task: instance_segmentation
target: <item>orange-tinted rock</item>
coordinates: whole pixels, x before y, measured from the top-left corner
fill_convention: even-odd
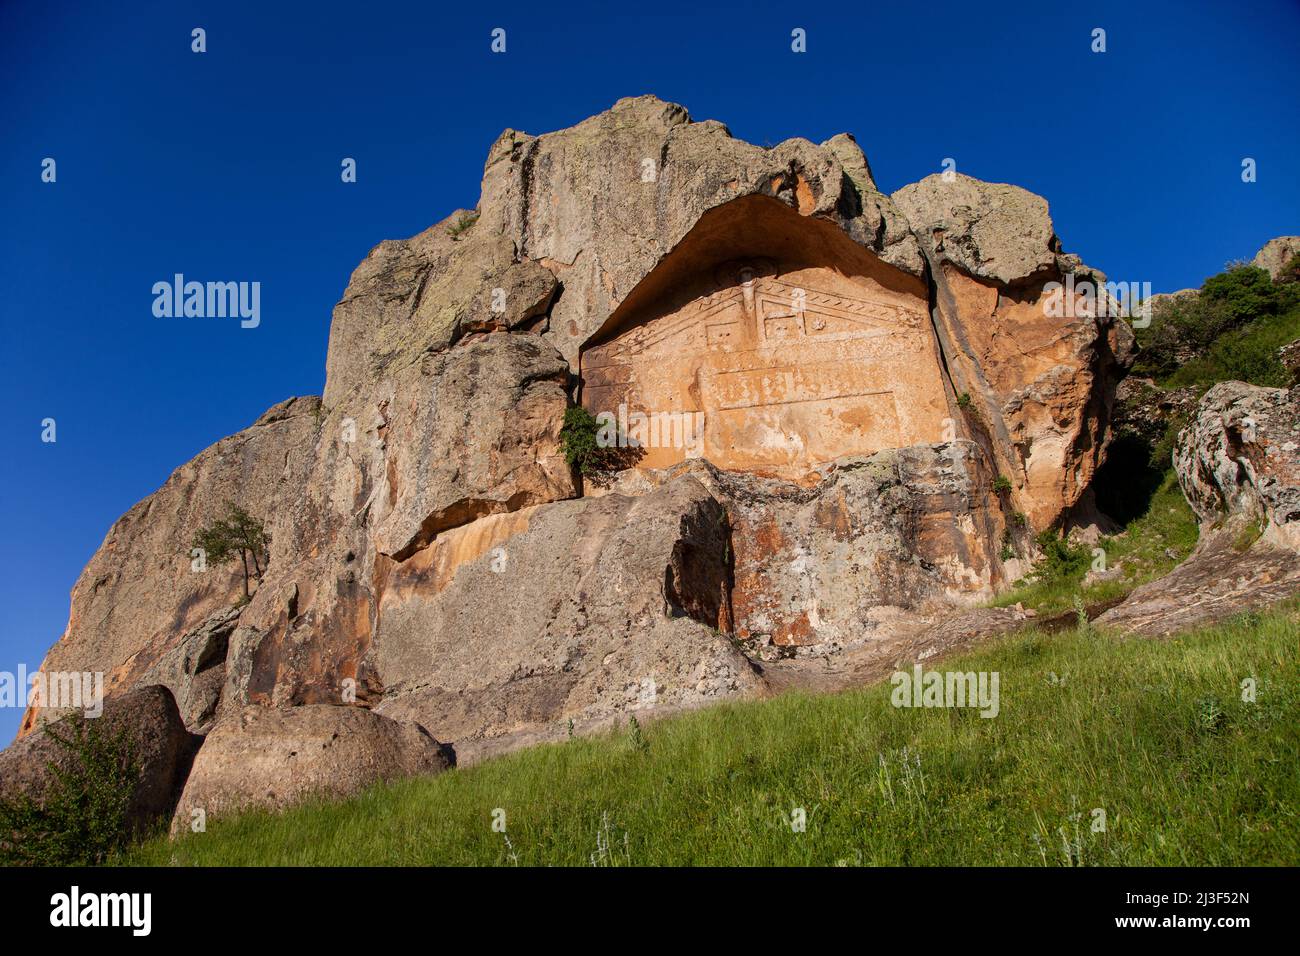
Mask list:
[[[985,183],[958,174],[950,179],[937,174],[898,191],[892,198],[907,215],[929,263],[936,288],[934,326],[953,389],[964,398],[959,433],[974,438],[985,448],[998,472],[1012,482],[1014,508],[1024,513],[1036,531],[1060,524],[1080,502],[1104,457],[1108,422],[1117,384],[1133,357],[1133,334],[1126,321],[1099,309],[1075,308],[1074,302],[1057,307],[1047,286],[1073,273],[1080,280],[1105,284],[1105,277],[1062,252],[1043,199],[1014,186]]]
[[[700,456],[720,467],[798,479],[835,458],[943,440],[948,405],[922,282],[877,259],[837,231],[808,223],[777,201],[755,196],[713,210],[607,322],[599,341],[582,354],[583,405],[615,426],[619,443],[644,448],[639,467],[659,468]]]

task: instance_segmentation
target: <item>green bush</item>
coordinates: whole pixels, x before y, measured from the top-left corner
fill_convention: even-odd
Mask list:
[[[71,756],[70,766],[63,767],[51,760],[48,765],[54,779],[51,789],[39,803],[26,793],[11,801],[0,799],[0,865],[57,866],[98,865],[130,842],[131,834],[127,816],[129,802],[142,769],[124,730],[109,738],[94,722],[77,716],[46,728],[44,733]]]
[[[471,228],[479,220],[479,213],[468,213],[461,215],[453,225],[449,227],[447,231],[449,236],[455,241],[459,241],[460,236]]]
[[[1036,542],[1043,556],[1035,566],[1031,576],[1035,581],[1044,582],[1063,580],[1073,580],[1085,574],[1091,564],[1091,550],[1084,545],[1074,545],[1053,530],[1046,530],[1037,535]]]
[[[567,462],[585,476],[592,475],[609,469],[614,466],[615,449],[601,447],[597,440],[599,425],[595,417],[586,409],[580,406],[573,406],[566,410],[560,436],[562,445]]]
[[[1300,335],[1300,284],[1271,281],[1264,269],[1237,265],[1204,281],[1200,295],[1167,300],[1158,305],[1149,328],[1136,332],[1142,349],[1133,370],[1176,386],[1234,379],[1264,385],[1284,384],[1284,373],[1276,355],[1276,348]]]

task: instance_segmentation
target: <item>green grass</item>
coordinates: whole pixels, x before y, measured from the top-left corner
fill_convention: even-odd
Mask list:
[[[1198,539],[1198,524],[1179,487],[1175,473],[1170,469],[1164,477],[1145,514],[1130,522],[1123,534],[1102,538],[1096,546],[1105,551],[1107,568],[1121,567],[1121,576],[1083,586],[1081,581],[1091,568],[1091,548],[1087,548],[1090,561],[1074,573],[1044,575],[1039,578],[1028,578],[1016,587],[998,596],[993,602],[995,606],[1008,606],[1020,603],[1044,613],[1054,613],[1070,609],[1077,599],[1090,605],[1122,597],[1138,586],[1167,573],[1190,554]]]
[[[1300,676],[1296,652],[1300,615],[1292,606],[1168,641],[1125,639],[1088,630],[1053,635],[1021,634],[938,667],[1000,673],[1000,714],[988,720],[969,709],[894,709],[888,684],[835,695],[790,694],[771,700],[724,705],[599,737],[541,746],[434,777],[375,787],[347,802],[314,802],[278,815],[261,812],[209,824],[209,830],[171,843],[162,837],[133,850],[123,862],[150,865],[346,865],[350,864],[609,865],[631,864],[862,865],[1233,865],[1300,864]],[[1257,680],[1257,701],[1243,703],[1239,687],[1247,676]],[[806,832],[794,832],[789,823],[794,808],[806,811]],[[1106,830],[1093,833],[1094,808],[1106,811]],[[490,827],[497,807],[505,811],[506,833]]]

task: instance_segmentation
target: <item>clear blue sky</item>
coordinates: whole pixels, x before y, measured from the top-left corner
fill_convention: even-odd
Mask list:
[[[0,582],[0,671],[36,666],[66,624],[69,589],[113,521],[190,457],[289,395],[321,392],[330,313],[354,267],[379,240],[411,236],[457,208],[475,205],[486,148],[505,126],[538,133],[570,125],[628,95],[653,92],[758,144],[854,132],[886,192],[938,170],[945,156],[971,176],[1021,185],[1047,197],[1064,246],[1116,279],[1151,282],[1157,291],[1192,286],[1275,235],[1300,233],[1300,5],[1295,0],[1143,3],[736,3],[730,12],[707,3],[492,4],[269,2],[50,3],[0,1],[0,295],[4,522]],[[154,318],[150,286],[175,274],[262,282],[262,326],[244,331],[233,321]],[[357,158],[359,183],[340,183],[340,160]],[[0,741],[14,733],[19,712],[0,709]],[[190,53],[190,30],[207,29],[208,53]],[[1258,182],[1241,183],[1241,158],[1257,159]],[[488,50],[493,27],[507,29],[507,53]],[[44,157],[57,159],[57,184],[39,181]],[[1090,52],[1092,28],[1107,29],[1107,53]],[[807,30],[808,53],[789,51],[794,27]],[[57,420],[57,444],[39,441],[45,417]]]

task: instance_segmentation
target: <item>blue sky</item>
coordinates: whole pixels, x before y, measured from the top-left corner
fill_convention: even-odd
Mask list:
[[[64,4],[5,0],[0,5],[0,374],[4,574],[0,574],[0,671],[36,666],[66,624],[69,589],[113,521],[190,457],[287,396],[321,392],[330,313],[355,266],[380,239],[412,236],[456,208],[474,206],[487,147],[505,126],[538,133],[570,125],[628,95],[653,92],[758,144],[855,133],[886,192],[936,171],[948,156],[963,174],[1022,185],[1048,198],[1063,245],[1117,280],[1150,281],[1158,292],[1192,286],[1275,235],[1300,233],[1300,3],[1270,2],[972,3],[701,3],[522,4],[181,2]],[[261,324],[153,317],[151,286],[177,272],[201,279],[261,281]],[[341,158],[357,158],[358,183],[340,183]],[[19,712],[0,709],[0,740],[16,730]],[[1092,28],[1107,29],[1107,53],[1090,52]],[[206,28],[208,52],[190,52],[192,28]],[[494,27],[506,29],[507,53],[489,52]],[[1242,158],[1257,160],[1258,182],[1241,182]],[[807,30],[807,54],[791,53],[790,33]],[[45,156],[57,161],[57,183],[39,179]],[[57,443],[39,440],[46,417],[57,420]]]

